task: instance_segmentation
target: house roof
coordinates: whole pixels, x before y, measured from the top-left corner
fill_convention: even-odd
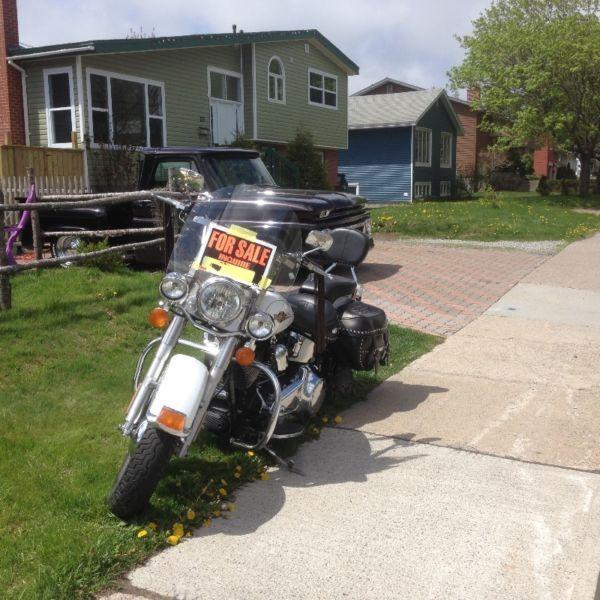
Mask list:
[[[420,91],[426,89],[421,87],[388,77],[386,77],[350,95],[352,96],[357,96],[366,95],[374,89],[386,84],[390,83],[402,86],[408,88],[413,91]]]
[[[345,71],[350,75],[358,74],[360,68],[350,58],[316,29],[306,30],[247,32],[190,35],[161,37],[152,37],[137,39],[114,39],[94,40],[28,48],[20,47],[12,49],[9,53],[9,57],[15,60],[25,60],[50,56],[55,54],[59,55],[70,54],[107,54],[149,51],[242,44],[303,40],[310,42],[327,54]]]
[[[439,100],[445,105],[448,113],[456,128],[459,135],[463,134],[463,129],[444,89],[431,89],[408,92],[359,96],[350,96],[349,103],[348,126],[350,130],[413,126],[418,124],[420,120],[435,103]]]

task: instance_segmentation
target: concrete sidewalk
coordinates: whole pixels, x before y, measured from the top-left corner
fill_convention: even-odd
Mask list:
[[[176,547],[160,554],[129,575],[123,591],[110,597],[264,599],[410,598],[415,599],[594,599],[600,566],[600,368],[600,279],[589,267],[600,264],[600,236],[573,244],[534,271],[471,324],[376,389],[369,401],[348,410],[342,428],[325,431],[318,442],[304,445],[297,457],[306,477],[275,470],[270,481],[253,484],[240,491],[237,512]]]

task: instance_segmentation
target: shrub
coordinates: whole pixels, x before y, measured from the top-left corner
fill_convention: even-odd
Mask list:
[[[529,183],[525,176],[519,174],[514,172],[502,171],[493,171],[490,176],[490,184],[496,191],[529,191]]]
[[[297,167],[299,174],[299,186],[304,189],[329,189],[330,186],[328,182],[324,163],[321,156],[315,148],[312,134],[306,130],[302,128],[298,129],[295,137],[287,146],[286,158]]]
[[[116,272],[123,271],[125,267],[123,256],[117,252],[113,252],[97,257],[93,257],[83,260],[78,264],[88,267],[97,268],[106,272]],[[88,253],[109,248],[109,243],[107,239],[97,242],[83,242],[77,250],[81,253]]]
[[[540,195],[544,196],[548,196],[550,193],[550,187],[547,176],[546,177],[545,175],[540,178],[536,192],[537,191]]]
[[[568,165],[562,165],[558,167],[556,175],[556,179],[561,180],[576,180],[576,175],[575,171],[570,167],[572,166]]]

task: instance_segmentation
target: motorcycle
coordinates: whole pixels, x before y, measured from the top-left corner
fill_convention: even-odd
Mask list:
[[[204,427],[232,446],[254,451],[265,450],[280,464],[294,470],[293,461],[280,458],[269,442],[301,436],[329,393],[348,391],[353,370],[371,370],[386,362],[389,350],[387,317],[383,311],[360,301],[360,290],[353,267],[366,256],[369,241],[362,233],[349,229],[305,232],[291,203],[269,201],[269,192],[250,186],[239,186],[211,194],[200,194],[187,205],[178,204],[185,219],[174,248],[168,269],[159,286],[162,301],[148,316],[154,326],[164,328],[164,334],[151,341],[141,352],[134,375],[134,391],[121,431],[132,442],[107,501],[112,513],[125,520],[145,510],[173,454],[183,458]],[[336,276],[321,266],[326,263],[349,266],[352,277]],[[309,275],[299,288],[296,282],[299,272]],[[154,356],[144,373],[144,365],[154,350]],[[195,178],[188,170],[183,179]]]

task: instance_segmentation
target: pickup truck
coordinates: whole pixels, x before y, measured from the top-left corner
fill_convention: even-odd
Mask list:
[[[169,169],[182,167],[195,170],[204,176],[207,191],[243,184],[261,187],[273,191],[272,200],[298,204],[298,219],[303,229],[321,229],[350,228],[359,230],[371,238],[371,221],[363,198],[344,192],[284,189],[277,186],[257,151],[229,148],[169,148],[142,150],[137,189],[146,190],[166,187]],[[66,256],[76,252],[82,238],[77,235],[77,231],[151,227],[157,225],[154,201],[146,200],[102,208],[58,210],[41,214],[41,231],[67,231],[73,233],[57,238],[49,238],[53,254],[57,256]],[[134,257],[136,261],[145,264],[159,263],[160,251],[155,248],[138,251]],[[114,245],[145,239],[138,235],[134,237],[109,238]]]

